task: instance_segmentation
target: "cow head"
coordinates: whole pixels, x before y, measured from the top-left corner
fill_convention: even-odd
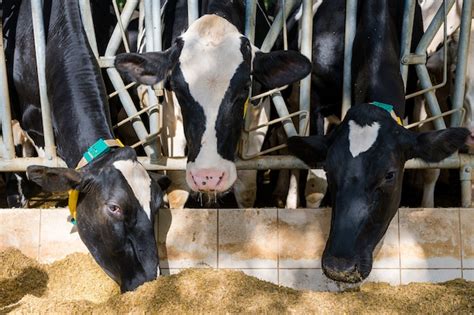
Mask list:
[[[288,141],[290,151],[310,166],[325,160],[325,168],[332,199],[332,217],[330,233],[323,255],[322,264],[325,274],[335,280],[354,283],[365,279],[371,271],[373,251],[385,233],[399,206],[401,194],[404,163],[411,158],[419,158],[427,162],[437,162],[447,157],[463,146],[470,132],[464,128],[454,128],[417,134],[398,125],[388,112],[371,104],[362,104],[353,107],[342,122],[330,136],[291,137]]]
[[[207,192],[223,192],[229,189],[236,179],[235,156],[243,122],[244,105],[249,95],[249,90],[252,75],[268,89],[286,85],[301,79],[310,73],[311,67],[309,60],[299,53],[291,51],[283,51],[267,53],[260,52],[227,20],[216,15],[205,15],[193,23],[185,33],[178,37],[172,47],[165,51],[140,54],[121,54],[116,57],[115,64],[118,70],[141,84],[154,84],[166,79],[177,98],[182,110],[188,157],[186,175],[187,182],[192,190]]]
[[[169,182],[165,176],[152,179],[145,169],[137,160],[135,151],[128,147],[116,149],[94,160],[78,171],[67,168],[51,168],[40,166],[30,166],[27,170],[28,177],[47,191],[56,192],[74,189],[79,190],[79,197],[77,207],[77,224],[79,235],[97,262],[110,277],[120,285],[122,292],[133,290],[142,283],[157,278],[158,258],[157,248],[154,233],[154,217],[162,202],[162,189],[166,189]]]

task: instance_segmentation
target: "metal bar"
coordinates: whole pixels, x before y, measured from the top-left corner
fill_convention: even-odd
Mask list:
[[[444,117],[452,114],[459,111],[463,112],[463,116],[465,113],[465,109],[463,108],[459,108],[461,109],[456,109],[447,111],[439,115],[430,117],[426,119],[404,126],[405,129],[410,129],[419,125],[427,123],[437,119],[440,117]]]
[[[280,118],[281,117],[288,117],[289,115],[288,109],[282,96],[280,92],[279,92],[272,94],[272,99],[276,110]],[[286,133],[288,137],[296,136],[297,132],[295,127],[291,119],[292,118],[288,118],[284,120],[283,119],[282,124]]]
[[[280,33],[283,27],[282,18],[283,10],[285,10],[283,15],[288,16],[289,14],[298,3],[298,0],[285,0],[286,4],[285,8],[281,8],[280,10],[274,19],[274,21],[271,26],[270,29],[265,38],[260,49],[263,52],[269,52],[272,48]]]
[[[119,47],[122,40],[122,35],[121,28],[126,29],[129,24],[134,11],[138,4],[138,0],[127,0],[121,14],[120,21],[121,19],[121,26],[117,23],[108,44],[104,56],[109,57],[115,56],[115,55]]]
[[[434,91],[432,90],[426,92],[425,95],[428,106],[430,113],[430,115],[434,116],[438,116],[442,114]],[[425,65],[416,65],[416,69],[420,83],[421,87],[425,89],[432,87],[431,79],[430,79],[428,71]],[[446,124],[441,116],[434,120],[433,123],[436,129],[446,129]]]
[[[188,9],[188,27],[196,20],[199,18],[199,1],[197,0],[189,0],[187,1]]]
[[[96,59],[98,59],[99,55],[95,32],[90,4],[90,0],[80,0],[79,3],[82,21],[85,32],[88,39],[89,44]]]
[[[343,118],[351,106],[352,94],[352,78],[351,74],[352,64],[352,49],[356,31],[357,19],[357,4],[358,0],[346,0],[346,9],[345,28],[344,51],[344,60],[343,83],[343,94],[341,114],[341,119],[345,119]]]
[[[113,6],[114,10],[117,20],[117,24],[119,27],[119,28],[121,35],[123,44],[126,52],[129,53],[130,51],[129,45],[128,43],[128,39],[125,32],[125,29],[121,21],[120,15],[121,16],[118,6],[117,2],[116,1],[112,1]]]
[[[301,29],[301,53],[305,56],[312,62],[312,47],[313,23],[312,0],[303,0],[303,9],[301,21],[302,26]],[[305,111],[310,112],[311,98],[311,72],[308,76],[301,80],[300,87],[299,107],[300,111]],[[299,134],[303,136],[309,132],[309,128],[305,127],[309,124],[309,115],[301,115],[299,121]]]
[[[119,97],[124,108],[128,116],[132,116],[136,114],[137,110],[128,92],[126,91],[125,86],[118,72],[115,68],[108,68],[106,71],[114,87],[119,93]],[[132,124],[133,127],[139,139],[142,140],[147,139],[148,133],[141,119],[137,118]],[[144,147],[145,151],[148,156],[155,155],[156,157],[156,149],[151,145],[145,145]]]
[[[433,86],[431,85],[421,90],[410,94],[405,96],[406,100],[426,93],[441,88],[447,84],[447,80],[448,56],[446,47],[447,39],[447,11],[448,13],[447,5],[445,0],[443,0],[443,7],[440,7],[437,13],[441,11],[444,18],[444,32],[443,63],[443,80],[440,84]],[[426,61],[426,47],[424,52],[422,49],[417,49],[417,52],[423,52],[420,54],[410,54],[402,57],[402,62],[404,65],[415,64],[426,67],[425,68],[427,72]],[[432,107],[437,105],[431,104]],[[436,28],[436,33],[438,30]]]
[[[306,111],[298,111],[293,113],[292,113],[284,117],[277,118],[260,125],[250,128],[244,128],[245,133],[246,132],[250,132],[269,126],[273,124],[287,120],[289,118],[290,118],[301,115],[308,115],[308,112]],[[307,125],[306,126],[305,124],[304,129],[307,129]]]
[[[1,84],[0,91],[0,114],[2,131],[3,145],[3,152],[2,156],[8,159],[12,159],[15,157],[15,153],[12,130],[12,120],[10,102],[8,86],[7,76],[6,61],[3,44],[3,27],[0,22],[0,80]]]
[[[466,208],[471,207],[472,199],[472,183],[471,178],[472,166],[468,165],[464,165],[460,170],[461,191],[462,199],[462,207]]]
[[[257,1],[259,0],[246,0],[245,24],[245,36],[250,40],[251,44],[254,44],[255,40],[255,25],[256,17]]]
[[[35,51],[37,67],[39,87],[40,98],[42,117],[43,129],[45,145],[45,157],[50,160],[56,157],[56,152],[54,138],[54,134],[52,125],[51,108],[47,94],[46,73],[46,58],[45,35],[42,5],[42,0],[32,0],[31,3],[33,27],[35,47]]]
[[[117,125],[113,126],[113,129],[116,129],[123,125],[132,120],[136,117],[148,111],[150,111],[158,107],[158,104],[155,105],[146,107],[139,111],[135,114],[131,116],[130,116],[116,124]]]
[[[453,97],[453,109],[461,108],[463,105],[465,94],[465,87],[467,67],[470,42],[470,38],[472,18],[472,0],[464,0],[463,2],[461,24],[458,48],[457,62],[456,66],[455,81]],[[450,126],[455,127],[460,126],[462,122],[460,118],[460,113],[456,113],[451,116]]]
[[[401,37],[401,55],[403,61],[406,56],[410,55],[411,49],[412,38],[414,21],[414,16],[416,4],[416,0],[405,0],[405,4],[403,16],[403,21]],[[408,72],[408,65],[401,63],[400,67],[400,71],[404,83],[404,87],[406,91]]]
[[[426,54],[427,49],[430,44],[433,40],[441,26],[445,20],[444,7],[441,5],[438,11],[427,29],[421,39],[414,53],[419,55]],[[448,0],[449,2],[447,3],[446,12],[449,12],[456,0]]]
[[[150,52],[154,51],[154,36],[152,35],[153,31],[153,5],[152,0],[144,0],[145,12],[145,36],[146,52]]]
[[[300,160],[293,156],[280,156],[276,155],[272,156],[258,157],[254,159],[246,161],[240,160],[236,160],[236,167],[240,170],[257,170],[280,169],[308,169],[308,167]],[[474,156],[467,154],[455,154],[438,163],[427,163],[418,159],[409,160],[405,164],[405,169],[423,169],[427,168],[456,169],[463,167],[474,167]],[[0,170],[7,172],[18,171],[25,171],[29,165],[41,165],[53,167],[67,167],[65,163],[59,158],[55,158],[51,160],[35,157],[37,158],[18,158],[11,160],[0,159]],[[187,157],[177,158],[162,157],[156,162],[152,163],[148,157],[138,157],[138,160],[149,170],[186,170]]]

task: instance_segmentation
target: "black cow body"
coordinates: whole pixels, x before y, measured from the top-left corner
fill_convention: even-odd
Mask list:
[[[455,128],[429,133],[417,134],[404,129],[393,118],[394,114],[381,108],[389,104],[397,116],[403,116],[405,112],[405,93],[400,72],[400,35],[404,0],[359,0],[357,28],[354,42],[352,67],[352,107],[341,124],[329,136],[291,137],[288,142],[290,150],[309,165],[314,165],[318,161],[325,161],[325,168],[332,199],[332,214],[331,229],[322,260],[323,271],[332,279],[347,282],[358,282],[367,277],[371,271],[373,250],[383,236],[399,206],[404,164],[408,159],[419,158],[431,162],[439,161],[453,153],[463,145],[470,131],[462,128]],[[341,105],[345,0],[328,0],[323,2],[315,17],[313,55],[313,104],[316,108],[314,113],[339,113]],[[415,19],[414,41],[420,37],[422,28],[420,11],[417,7]],[[321,128],[313,128],[313,134]]]
[[[130,148],[111,147],[109,151],[94,159],[79,170],[74,170],[83,154],[100,139],[114,139],[111,127],[106,94],[99,67],[89,46],[83,29],[77,0],[50,0],[44,2],[44,10],[46,41],[46,73],[48,97],[51,104],[51,114],[58,154],[66,163],[69,168],[50,168],[38,166],[28,166],[28,178],[49,191],[78,190],[77,219],[78,230],[81,238],[104,271],[120,285],[122,291],[132,290],[142,283],[157,278],[158,257],[154,235],[154,216],[162,201],[161,189],[137,160],[136,152]],[[22,1],[18,12],[18,16],[10,52],[10,65],[12,81],[17,97],[15,112],[21,123],[38,147],[44,146],[34,45],[30,1]]]

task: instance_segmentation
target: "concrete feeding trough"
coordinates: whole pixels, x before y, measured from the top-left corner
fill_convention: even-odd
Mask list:
[[[330,227],[330,209],[270,209],[163,209],[159,211],[158,242],[162,274],[173,274],[190,267],[240,270],[255,277],[278,284],[299,289],[324,290],[338,290],[341,286],[323,275],[320,261]],[[474,281],[474,209],[454,208],[415,209],[401,208],[393,220],[382,242],[377,249],[372,272],[367,281],[376,282],[387,282],[393,285],[406,284],[412,282],[441,282],[458,278]],[[49,263],[63,258],[70,253],[88,251],[76,233],[71,233],[73,226],[66,221],[70,211],[66,209],[0,209],[0,251],[8,247],[14,247],[43,263]]]

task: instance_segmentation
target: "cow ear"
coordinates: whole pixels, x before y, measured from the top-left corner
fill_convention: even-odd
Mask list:
[[[447,128],[447,129],[422,133],[411,136],[416,138],[412,141],[407,154],[408,159],[413,158],[419,158],[427,162],[438,162],[446,158],[464,146],[470,133],[469,129],[463,128]]]
[[[157,182],[160,187],[162,191],[164,191],[171,185],[171,181],[166,175],[158,174],[153,172],[149,172],[150,177],[156,182]]]
[[[316,167],[318,162],[323,162],[326,158],[328,147],[328,141],[326,137],[322,136],[313,136],[305,137],[296,136],[288,138],[288,148],[291,153],[300,159],[306,164],[310,167]]]
[[[34,166],[28,166],[27,171],[27,175],[28,179],[34,182],[40,186],[46,191],[53,192],[62,192],[67,191],[71,189],[77,189],[82,181],[82,175],[77,171],[73,169],[65,168],[54,168],[32,165]]]
[[[290,84],[302,79],[310,74],[312,67],[311,62],[303,55],[295,51],[276,51],[268,53],[256,52],[253,61],[253,71],[252,73],[256,79],[268,88],[272,89]]]
[[[120,73],[133,81],[147,85],[152,85],[162,81],[168,72],[174,65],[178,58],[173,47],[163,52],[152,52],[140,54],[136,53],[125,53],[117,55],[115,59],[115,66]]]

